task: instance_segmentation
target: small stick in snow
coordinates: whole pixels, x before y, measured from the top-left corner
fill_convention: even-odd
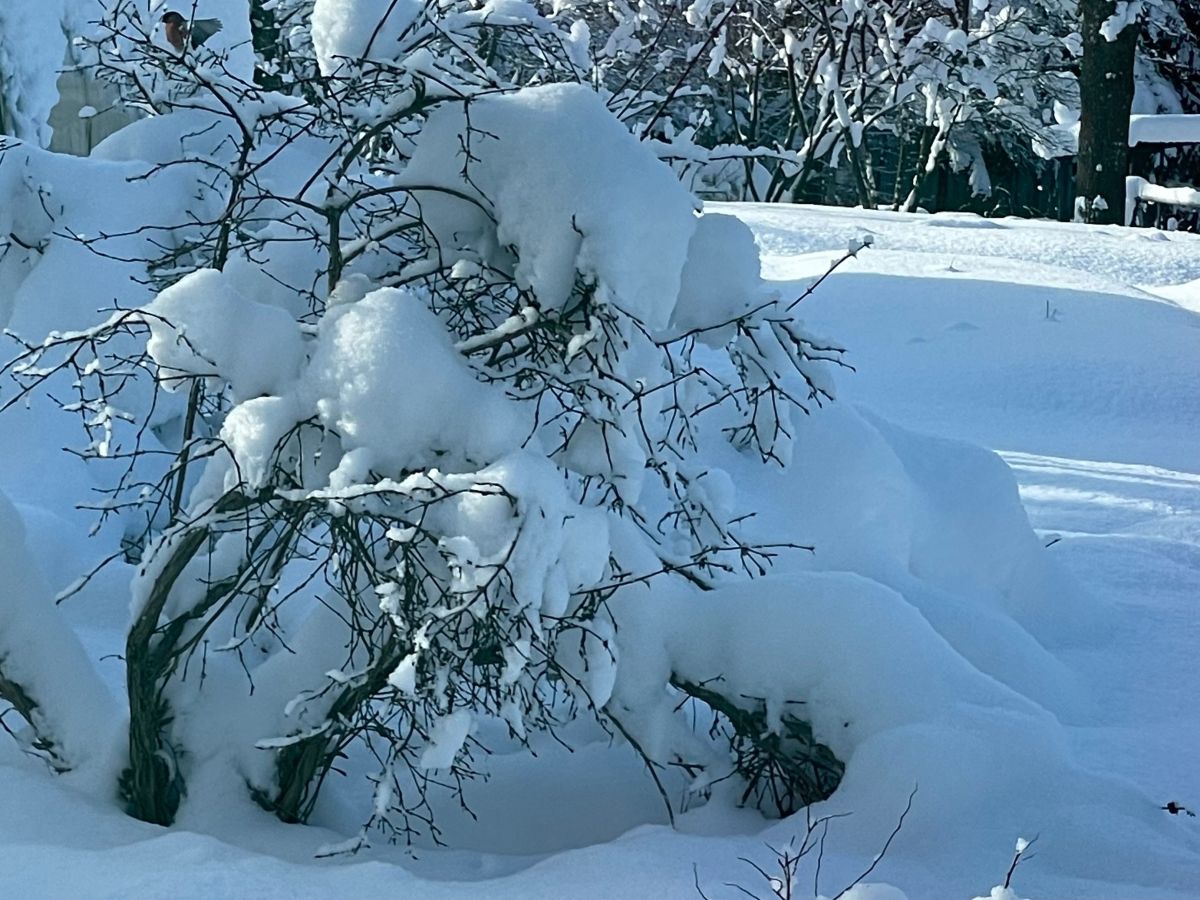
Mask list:
[[[1172,815],[1177,815],[1182,812],[1183,813],[1190,817],[1195,817],[1195,813],[1189,809],[1173,801],[1170,801],[1160,808],[1168,812]]]
[[[1013,858],[1009,868],[1007,872],[1002,886],[1006,889],[1010,888],[1012,878],[1022,858],[1025,857],[1028,850],[1038,839],[1038,834],[1031,839],[1027,840],[1023,838],[1018,838]],[[1029,858],[1032,858],[1033,854],[1029,854]]]

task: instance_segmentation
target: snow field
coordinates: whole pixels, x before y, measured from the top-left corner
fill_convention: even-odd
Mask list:
[[[632,706],[656,704],[666,659],[702,678],[720,671],[759,695],[800,692],[811,706],[819,731],[849,762],[846,781],[827,807],[856,815],[831,835],[826,878],[851,873],[885,838],[913,783],[919,786],[914,810],[879,873],[910,897],[985,896],[984,870],[1002,874],[1014,836],[1040,834],[1037,857],[1017,870],[1021,896],[1186,897],[1197,871],[1195,833],[1156,806],[1197,789],[1185,747],[1196,730],[1187,652],[1194,626],[1180,601],[1193,594],[1199,480],[1185,472],[1127,461],[1140,458],[1182,465],[1195,422],[1174,393],[1186,376],[1187,344],[1163,353],[1191,320],[1134,289],[1090,293],[1089,273],[1067,267],[1042,289],[988,282],[985,259],[963,259],[975,271],[912,279],[913,264],[937,265],[942,247],[921,248],[931,230],[917,220],[890,233],[915,245],[900,273],[865,276],[849,268],[806,302],[807,321],[843,337],[860,372],[838,377],[841,397],[930,430],[977,439],[997,434],[1041,541],[1027,530],[1011,476],[987,453],[908,432],[844,401],[818,413],[796,448],[795,473],[745,478],[733,453],[726,461],[743,497],[760,506],[763,532],[784,528],[817,552],[790,556],[770,579],[711,598],[630,595],[624,602],[649,647],[625,646],[615,696]],[[753,815],[720,810],[720,798],[681,817],[681,833],[646,827],[608,844],[623,828],[662,817],[638,764],[595,736],[581,738],[579,753],[544,757],[568,778],[559,788],[521,755],[496,759],[492,785],[481,785],[481,824],[450,819],[448,832],[476,851],[418,852],[409,876],[394,868],[384,847],[370,852],[379,861],[312,867],[304,852],[325,840],[270,826],[247,808],[243,838],[256,854],[186,832],[145,841],[153,829],[104,812],[105,863],[46,835],[46,851],[25,847],[22,859],[36,861],[38,852],[68,853],[115,892],[141,878],[149,891],[247,887],[322,897],[321,879],[367,890],[380,879],[401,879],[428,896],[458,896],[463,887],[427,878],[507,878],[487,882],[489,896],[549,895],[568,881],[578,896],[611,895],[619,871],[621,896],[691,896],[690,866],[697,862],[703,885],[747,878],[733,858],[748,851],[765,863]],[[1119,330],[1154,405],[1142,412],[1149,429],[1098,428],[1090,399],[1096,371],[1082,368],[1100,336]],[[1008,356],[1039,329],[1051,331],[1063,352],[1079,354],[1050,389],[1014,391],[1004,409],[973,417],[972,406],[995,402],[990,385],[967,376]],[[80,804],[14,756],[35,803]],[[942,346],[965,335],[973,347],[910,358],[906,331],[933,333]],[[66,891],[71,882],[32,862],[15,885]],[[1132,275],[1151,269],[1192,276],[1168,256],[1133,258]],[[1046,323],[1036,315],[1045,291],[1058,288],[1062,321]],[[328,803],[327,823],[353,829],[354,804]],[[845,220],[842,211],[791,210],[804,251],[806,214]],[[229,818],[196,809],[188,826],[229,829]],[[522,839],[505,838],[488,818],[523,821]],[[796,828],[787,822],[770,825],[761,837],[781,844]],[[177,872],[145,874],[145,862],[167,853]],[[539,812],[542,791],[560,791],[559,814]],[[1069,231],[1064,237],[1086,260],[1088,243]],[[532,854],[556,846],[560,851],[528,869]],[[607,805],[617,817],[582,822]],[[1108,447],[1126,461],[1098,462]],[[933,323],[977,325],[932,332]],[[722,651],[712,657],[700,650],[710,641]],[[1065,446],[1079,456],[1047,454]],[[820,473],[836,459],[835,478]],[[666,627],[692,617],[687,630]]]

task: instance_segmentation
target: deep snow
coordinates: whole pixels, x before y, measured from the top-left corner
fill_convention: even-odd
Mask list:
[[[806,617],[794,622],[776,599],[778,575],[745,596],[745,615],[710,637],[730,677],[746,655],[779,656],[782,680],[806,687],[817,711],[846,712],[847,780],[824,811],[854,813],[830,829],[820,888],[829,894],[864,868],[890,831],[915,780],[919,785],[911,817],[870,880],[893,884],[913,900],[982,896],[1004,876],[1017,837],[1041,836],[1014,880],[1022,898],[1193,898],[1200,881],[1200,822],[1160,810],[1169,801],[1200,805],[1195,749],[1200,743],[1200,679],[1194,661],[1200,622],[1193,609],[1200,582],[1200,403],[1193,384],[1200,360],[1200,240],[1192,235],[973,218],[733,205],[713,207],[747,221],[763,247],[763,274],[781,293],[796,294],[855,238],[869,232],[876,246],[845,265],[801,306],[805,325],[846,345],[856,373],[838,372],[839,401],[799,433],[793,474],[737,479],[743,505],[761,510],[763,530],[786,529],[818,549],[780,567],[806,589]],[[351,860],[313,860],[317,848],[354,832],[362,811],[353,781],[322,802],[319,828],[281,827],[238,794],[195,806],[172,831],[141,824],[58,781],[4,740],[0,748],[0,886],[15,897],[357,896],[375,892],[424,897],[697,897],[692,872],[710,897],[734,896],[726,881],[761,888],[740,856],[770,865],[764,843],[784,844],[803,823],[765,821],[719,797],[684,814],[672,832],[652,784],[631,752],[581,724],[568,735],[573,754],[543,739],[537,760],[516,753],[491,760],[492,779],[468,795],[479,821],[447,809],[443,823],[450,850],[377,847]],[[26,482],[19,493],[26,506],[32,555],[54,583],[64,577],[56,548],[35,525],[61,493]],[[64,607],[93,655],[112,650],[121,622],[92,596]],[[1020,498],[1040,541],[1027,532],[1004,466],[960,440],[999,450],[1020,485]],[[642,615],[687,614],[687,605],[664,592]],[[844,658],[841,676],[826,684],[805,662]],[[663,647],[677,665],[703,666],[697,646]]]

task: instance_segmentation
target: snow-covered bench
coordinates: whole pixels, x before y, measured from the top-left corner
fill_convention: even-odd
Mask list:
[[[1200,209],[1200,190],[1186,186],[1168,187],[1152,183],[1139,176],[1127,176],[1126,183],[1125,225],[1132,224],[1139,202],[1148,202],[1185,208]]]
[[[1179,144],[1200,144],[1200,115],[1188,114],[1169,114],[1165,115],[1134,115],[1130,117],[1129,146]],[[1194,209],[1200,209],[1200,190],[1187,185],[1170,187],[1152,183],[1143,177],[1130,175],[1126,180],[1125,225],[1132,224],[1139,202],[1148,202],[1170,206]]]

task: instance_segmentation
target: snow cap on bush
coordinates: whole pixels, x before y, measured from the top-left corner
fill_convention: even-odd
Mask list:
[[[689,245],[686,264],[683,270],[678,302],[671,318],[671,332],[679,333],[711,326],[746,313],[753,299],[761,290],[761,266],[757,244],[751,231],[742,221],[730,215],[707,213],[700,217]],[[731,335],[721,330],[707,336],[708,343],[729,339]]]
[[[151,337],[146,347],[170,385],[172,376],[201,375],[226,379],[237,400],[281,392],[294,380],[304,360],[305,350],[300,330],[292,316],[282,309],[255,302],[241,295],[222,271],[201,268],[163,291],[147,308]],[[271,353],[263,353],[263,347],[271,347]]]
[[[443,194],[422,195],[423,214],[440,241],[443,255],[465,254],[468,247],[485,255],[485,262],[512,272],[519,285],[531,289],[546,309],[561,309],[580,275],[596,282],[598,300],[609,302],[655,329],[666,325],[675,303],[690,239],[695,227],[694,200],[672,172],[611,115],[594,92],[582,85],[562,84],[525,89],[510,95],[482,97],[464,106],[446,105],[432,113],[401,183],[434,185],[462,192],[479,204]]]
[[[348,62],[364,58],[392,59],[395,55],[397,39],[412,23],[421,12],[422,4],[417,0],[315,0],[311,16],[311,35],[319,67],[323,75],[329,75]]]
[[[462,354],[455,349],[443,325],[416,295],[397,289],[381,289],[359,301],[331,308],[322,322],[313,358],[304,378],[305,405],[338,434],[346,451],[361,451],[343,473],[344,478],[365,478],[364,466],[396,473],[403,469],[438,464],[441,469],[487,464],[520,444],[525,435],[513,410],[499,390],[477,381]]]

